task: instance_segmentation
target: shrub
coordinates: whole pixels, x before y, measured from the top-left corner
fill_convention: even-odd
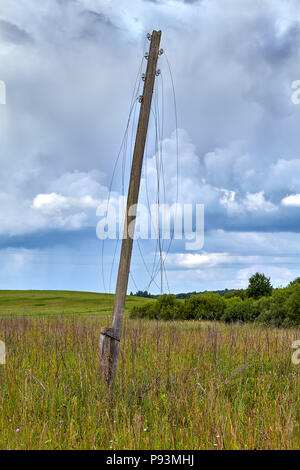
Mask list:
[[[300,285],[296,284],[291,294],[287,300],[285,305],[286,307],[287,315],[286,322],[284,323],[293,324],[300,324]]]
[[[234,290],[227,292],[224,296],[225,299],[236,298],[241,298],[242,300],[246,298],[246,291],[242,289],[237,289],[239,290]]]
[[[165,320],[172,319],[179,319],[183,317],[182,311],[183,307],[183,303],[177,299],[175,295],[168,295],[166,294],[161,296],[157,299],[157,303],[156,307],[157,311],[157,318]]]
[[[292,291],[288,288],[275,290],[271,297],[263,297],[258,300],[257,303],[260,314],[257,318],[257,321],[263,323],[272,325],[278,327],[286,323],[287,313],[287,301]]]
[[[159,297],[156,301],[152,301],[140,306],[134,306],[130,312],[130,316],[133,318],[138,318],[161,319],[165,320],[178,319],[183,318],[183,303],[176,299],[175,295],[168,295],[166,294]]]
[[[148,302],[140,306],[134,306],[129,315],[134,318],[143,318],[169,320],[182,319],[187,320],[192,319],[215,320],[220,320],[225,322],[246,321],[255,321],[274,326],[291,326],[300,324],[300,285],[299,278],[294,281],[286,288],[273,290],[272,295],[263,296],[257,299],[251,297],[242,300],[241,296],[232,296],[225,298],[215,293],[207,292],[203,294],[193,295],[188,299],[183,302],[179,300],[173,295],[161,295],[157,300]]]
[[[231,296],[233,297],[225,298],[225,308],[229,307],[233,305],[238,304],[242,302],[243,302],[242,298],[238,296]]]
[[[130,317],[135,318],[155,318],[155,301],[151,301],[146,303],[142,305],[135,306],[131,309],[130,313]]]
[[[253,321],[259,314],[256,300],[250,298],[243,301],[239,300],[232,298],[234,299],[227,300],[226,304],[226,308],[224,313],[220,319],[225,322],[243,321]]]
[[[208,292],[207,293],[192,296],[188,299],[185,302],[183,310],[185,319],[193,318],[196,319],[211,319],[219,320],[224,313],[225,305],[225,301],[220,295]]]

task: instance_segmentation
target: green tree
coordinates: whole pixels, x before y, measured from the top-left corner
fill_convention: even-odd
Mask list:
[[[250,277],[248,286],[247,291],[247,296],[252,298],[257,299],[263,296],[267,296],[272,294],[272,289],[273,289],[271,284],[270,279],[263,274],[258,272],[256,273]]]
[[[289,287],[295,287],[300,285],[300,277],[297,277],[297,278],[289,283]]]

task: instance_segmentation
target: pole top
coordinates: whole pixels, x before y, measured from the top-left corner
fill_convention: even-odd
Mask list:
[[[162,32],[161,30],[156,31],[158,30],[153,30],[151,35],[149,32],[147,35],[148,40],[152,40],[150,39],[154,36],[159,36],[160,39]]]

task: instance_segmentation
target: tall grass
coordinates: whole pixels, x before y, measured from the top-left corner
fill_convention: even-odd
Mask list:
[[[211,322],[162,322],[126,319],[117,380],[113,389],[109,390],[99,381],[97,373],[97,354],[100,326],[109,325],[111,319],[103,317],[69,317],[63,318],[0,318],[0,339],[5,341],[7,349],[7,364],[0,367],[0,449],[299,449],[299,377],[300,367],[291,363],[291,343],[299,337],[299,329],[267,329],[247,324],[224,325]]]

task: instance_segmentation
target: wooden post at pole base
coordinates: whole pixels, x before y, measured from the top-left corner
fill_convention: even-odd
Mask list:
[[[143,159],[151,106],[161,36],[161,31],[153,31],[152,33],[142,98],[132,163],[125,218],[124,230],[114,302],[111,329],[105,328],[101,330],[99,349],[99,370],[110,385],[116,377],[124,312],[124,308],[127,290],[131,259],[137,207]]]
[[[111,379],[109,375],[111,367],[110,368],[111,355],[110,350],[111,346],[111,342],[112,328],[102,327],[100,332],[99,349],[99,362],[98,371],[100,376],[102,380],[107,381],[105,382],[110,383]]]

